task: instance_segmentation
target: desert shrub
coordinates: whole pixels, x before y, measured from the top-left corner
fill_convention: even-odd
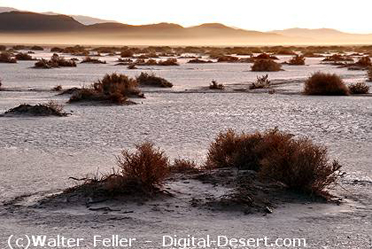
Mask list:
[[[120,56],[124,58],[129,57],[133,57],[134,53],[130,50],[128,49],[123,51],[122,51],[120,55]]]
[[[32,56],[28,55],[30,54],[24,53],[18,53],[18,55],[17,53],[15,57],[17,61],[18,60],[27,60],[25,61],[29,60],[33,60]]]
[[[307,95],[347,95],[349,94],[349,90],[342,80],[338,75],[334,74],[330,74],[318,72],[316,73],[315,73],[310,77],[306,80],[304,89],[303,93]]]
[[[214,80],[213,79],[210,85],[209,84],[209,89],[216,90],[222,90],[226,87],[222,84],[216,83],[218,82]]]
[[[67,115],[63,110],[63,106],[53,101],[51,101],[45,104],[40,104],[34,105],[22,104],[17,107],[11,109],[6,112],[5,111],[5,115],[22,115],[43,116],[58,116],[60,117],[64,116],[68,116]]]
[[[249,89],[256,89],[269,88],[271,85],[271,83],[269,79],[268,78],[268,74],[265,75],[260,77],[261,76],[257,76],[257,78],[256,82],[252,83],[249,87]]]
[[[49,61],[44,59],[39,60],[35,63],[34,68],[45,69],[55,68],[62,67],[76,67],[76,62],[73,60],[67,60],[63,57],[61,57],[56,54],[54,54]]]
[[[252,71],[280,71],[281,69],[281,65],[270,59],[260,59],[255,61],[251,68]]]
[[[262,53],[257,56],[255,57],[252,57],[257,60],[277,60],[279,59],[275,56],[270,55],[266,53]]]
[[[327,153],[327,148],[313,144],[312,141],[306,138],[302,138],[300,139],[285,139],[279,143],[269,144],[267,148],[268,153],[266,155],[260,162],[260,166],[261,168],[259,174],[262,176],[282,182],[290,189],[313,195],[325,195],[325,188],[336,182],[338,178],[338,173],[341,167],[337,161],[330,162]]]
[[[197,59],[192,59],[187,62],[187,63],[194,64],[192,63],[197,64],[198,64],[202,63],[200,64],[207,63],[213,63],[213,61],[209,60],[204,60],[196,58]]]
[[[359,83],[352,84],[348,86],[349,90],[351,94],[367,94],[369,92],[369,88],[370,88],[367,84],[363,82],[359,82]]]
[[[145,65],[158,65],[158,62],[154,59],[148,59],[145,63]]]
[[[367,72],[368,80],[371,81],[372,81],[372,66],[368,68]]]
[[[146,189],[150,191],[162,186],[165,180],[169,173],[169,161],[167,156],[159,148],[155,148],[152,143],[147,142],[136,146],[136,152],[132,153],[127,150],[123,150],[117,160],[118,165],[120,169],[120,173],[122,176],[130,181],[135,182],[142,186]]]
[[[74,92],[69,101],[70,103],[74,102],[85,101],[101,101],[108,102],[116,104],[126,104],[133,103],[127,101],[127,97],[143,97],[143,95],[138,88],[138,84],[136,80],[125,75],[113,73],[114,74],[106,74],[103,79],[95,83],[91,86]]]
[[[322,60],[325,62],[353,62],[354,60],[350,56],[346,56],[339,54],[334,54],[330,56],[328,56],[324,59]]]
[[[177,60],[178,59],[172,58],[170,58],[164,61],[162,60],[158,61],[157,65],[164,66],[179,66],[179,64]]]
[[[52,47],[50,51],[54,53],[61,53],[65,50],[63,48],[57,47],[53,47],[53,49]]]
[[[31,50],[38,51],[42,51],[45,49],[43,47],[39,46],[35,46],[37,45],[33,46],[29,49]]]
[[[293,51],[289,49],[285,48],[282,48],[274,52],[274,54],[279,55],[295,55],[297,54]]]
[[[305,57],[302,55],[295,55],[295,56],[291,58],[288,62],[289,65],[305,65]]]
[[[199,170],[197,163],[195,161],[186,159],[175,159],[173,164],[171,165],[170,170],[173,173],[196,173],[200,172],[200,168]]]
[[[277,129],[274,129],[263,132],[258,132],[250,134],[243,133],[238,134],[231,130],[219,134],[214,142],[210,146],[205,167],[210,169],[224,167],[235,167],[241,169],[257,171],[261,177],[273,179],[286,184],[288,188],[311,194],[323,194],[324,189],[336,181],[338,176],[337,173],[341,167],[337,161],[329,162],[326,148],[313,144],[308,138],[302,138],[296,139],[290,134],[282,132]]]
[[[320,57],[324,57],[322,55],[314,53],[315,52],[307,52],[303,53],[303,56],[306,57],[315,58]]]
[[[371,66],[372,66],[371,60],[369,56],[363,56],[365,57],[361,57],[355,64],[355,65],[360,67],[367,68]]]
[[[0,45],[0,51],[6,51],[7,47],[3,45]]]
[[[137,82],[142,86],[150,86],[157,87],[170,88],[174,85],[165,79],[157,76],[153,73],[152,74],[144,73],[143,72],[138,76],[136,78]]]
[[[16,45],[11,48],[14,50],[22,50],[27,48],[23,45]]]
[[[3,52],[1,53],[0,54],[0,63],[17,63],[16,59],[12,57],[13,56],[9,53],[7,52]]]
[[[58,85],[54,87],[53,86],[52,91],[62,91],[62,86],[60,85]]]
[[[230,56],[220,56],[219,58],[218,56],[217,62],[238,62],[239,60],[239,58],[238,57]]]
[[[88,56],[84,58],[81,62],[81,63],[85,63],[98,64],[106,64],[106,61],[102,61],[96,58],[93,58]]]

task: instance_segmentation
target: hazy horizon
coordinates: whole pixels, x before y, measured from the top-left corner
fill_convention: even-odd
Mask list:
[[[365,17],[368,16],[371,3],[361,0],[357,0],[352,4],[339,2],[334,3],[317,0],[312,1],[310,5],[305,5],[301,2],[292,0],[281,1],[267,0],[253,3],[240,0],[232,0],[227,4],[208,0],[204,1],[189,0],[175,3],[169,0],[164,0],[155,2],[142,0],[127,2],[108,0],[104,2],[93,2],[85,0],[76,1],[66,0],[62,2],[58,0],[0,0],[0,7],[10,7],[25,11],[42,12],[54,12],[69,15],[83,15],[102,19],[113,20],[123,23],[135,25],[141,25],[165,22],[178,24],[187,27],[199,25],[203,23],[221,23],[225,25],[246,30],[269,31],[296,28],[318,29],[323,28],[336,29],[344,32],[365,34],[372,33],[372,29]],[[290,14],[286,13],[290,9]]]

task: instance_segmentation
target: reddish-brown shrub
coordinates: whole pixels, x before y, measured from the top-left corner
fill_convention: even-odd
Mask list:
[[[281,69],[281,65],[270,59],[260,59],[255,61],[251,68],[252,71],[280,71]]]
[[[304,94],[309,95],[349,95],[349,90],[340,77],[335,74],[330,74],[319,72],[315,73],[305,81]]]
[[[127,150],[123,150],[121,154],[117,159],[118,164],[120,171],[121,176],[131,181],[136,182],[142,186],[146,189],[150,191],[162,186],[164,182],[170,171],[169,168],[169,161],[167,156],[159,148],[155,148],[152,143],[147,142],[136,146],[136,152],[132,153]]]
[[[150,74],[142,72],[139,76],[136,77],[137,82],[142,86],[147,86],[158,87],[169,88],[173,87],[173,84],[166,80],[166,79],[159,77],[152,73],[153,74]]]
[[[362,82],[357,82],[359,83],[352,84],[348,86],[349,90],[351,94],[366,94],[368,93],[370,88],[366,83]]]
[[[305,65],[305,57],[302,55],[295,55],[295,56],[291,58],[288,62],[289,65]]]
[[[200,170],[197,165],[195,161],[186,159],[175,159],[170,169],[172,173],[196,173],[200,172]]]

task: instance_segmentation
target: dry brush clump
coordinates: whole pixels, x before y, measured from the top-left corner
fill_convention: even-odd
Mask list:
[[[67,60],[63,57],[61,57],[56,54],[54,54],[51,58],[50,60],[41,59],[37,61],[34,65],[34,68],[39,69],[47,69],[63,67],[75,67],[77,66],[75,61],[73,60]]]
[[[85,57],[81,62],[82,63],[99,64],[106,64],[106,61],[103,61],[96,58],[93,58],[89,56]]]
[[[69,115],[63,111],[63,106],[54,101],[50,101],[49,103],[43,104],[32,105],[26,104],[22,104],[5,112],[4,116],[19,116],[23,115],[38,116],[56,116],[61,117]]]
[[[173,87],[173,84],[161,77],[156,76],[154,73],[150,74],[142,72],[139,76],[136,77],[136,79],[140,86],[149,86],[156,87],[169,88]]]
[[[147,142],[136,146],[136,151],[132,152],[124,149],[117,158],[117,164],[118,168],[114,169],[113,173],[104,175],[100,177],[97,176],[85,178],[83,184],[74,188],[69,190],[83,190],[88,195],[92,196],[93,198],[102,195],[106,197],[125,196],[151,196],[160,192],[165,180],[170,173],[169,160],[165,153],[151,143]]]
[[[366,94],[368,93],[370,88],[366,83],[362,82],[357,82],[359,83],[352,84],[351,83],[348,87],[351,94]]]
[[[21,60],[28,61],[34,60],[31,55],[30,55],[26,53],[19,53],[15,55],[15,59],[17,60]]]
[[[3,52],[1,53],[0,54],[0,63],[17,63],[17,60],[14,58],[13,57],[11,53],[7,52]]]
[[[348,88],[343,81],[338,75],[319,72],[318,72],[316,73],[315,73],[310,77],[306,80],[305,85],[303,92],[306,95],[349,95],[349,90]]]
[[[173,164],[171,165],[170,169],[171,173],[177,173],[190,174],[197,173],[201,172],[201,170],[198,166],[196,162],[194,160],[177,158],[178,159],[175,159]]]
[[[288,62],[289,65],[305,65],[305,57],[302,55],[295,55],[295,56],[291,58]]]
[[[226,87],[222,84],[219,84],[217,81],[213,80],[212,81],[210,85],[209,84],[209,89],[214,90],[224,90],[225,88]]]
[[[259,59],[255,61],[251,68],[252,71],[257,71],[261,72],[280,71],[281,69],[281,65],[270,59]]]
[[[92,101],[105,102],[117,104],[133,104],[133,102],[128,101],[128,97],[143,97],[143,95],[138,88],[138,82],[134,79],[122,74],[112,73],[114,74],[106,74],[103,79],[93,84],[87,88],[83,88],[79,90],[74,92],[69,101],[70,103],[77,102]]]
[[[270,88],[271,86],[271,81],[268,79],[269,75],[268,74],[261,76],[257,76],[257,78],[256,82],[252,83],[249,87],[249,89],[253,90],[254,89]]]
[[[206,168],[211,169],[225,167],[233,167],[241,169],[257,171],[259,176],[275,180],[283,183],[290,189],[313,195],[326,195],[325,189],[337,181],[339,171],[341,167],[337,161],[330,162],[328,156],[326,147],[316,145],[310,140],[306,138],[295,138],[290,134],[282,132],[277,129],[273,129],[263,132],[258,132],[250,134],[243,133],[238,134],[232,130],[219,134],[216,139],[210,146],[207,157]]]

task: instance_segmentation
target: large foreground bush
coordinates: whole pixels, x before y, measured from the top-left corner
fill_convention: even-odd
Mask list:
[[[252,71],[268,71],[266,72],[273,71],[280,71],[281,69],[281,65],[277,63],[271,59],[260,59],[255,61],[251,68]]]
[[[219,134],[216,139],[210,146],[207,157],[206,168],[234,167],[242,169],[258,171],[260,176],[276,180],[286,184],[289,188],[303,192],[313,194],[322,194],[326,187],[327,187],[336,181],[340,166],[337,161],[329,162],[326,148],[313,144],[308,138],[302,138],[296,139],[290,134],[274,129],[262,133],[258,132],[250,134],[243,133],[238,134],[231,130]]]
[[[306,80],[304,90],[304,94],[309,95],[349,95],[349,90],[340,77],[335,74],[332,74],[317,72],[310,77]]]

